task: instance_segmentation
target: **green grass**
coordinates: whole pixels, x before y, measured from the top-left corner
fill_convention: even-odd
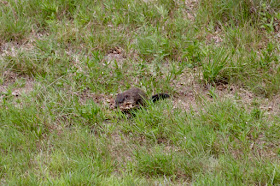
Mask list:
[[[106,1],[38,0],[18,1],[8,0],[0,3],[0,184],[7,185],[177,185],[191,184],[200,185],[280,185],[280,119],[279,115],[280,59],[279,55],[280,5],[277,0],[256,1],[226,0],[211,1],[201,0],[195,3],[167,0],[145,1],[128,0],[122,1],[112,0]],[[172,98],[154,104],[150,103],[144,108],[134,112],[133,117],[129,117],[116,110],[112,110],[109,103],[118,92],[125,90],[133,86],[141,88],[151,95],[161,92],[168,92]],[[113,54],[113,50],[121,50],[120,54]],[[114,58],[109,60],[110,54]]]

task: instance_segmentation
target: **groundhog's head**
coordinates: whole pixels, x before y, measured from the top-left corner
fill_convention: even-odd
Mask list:
[[[126,112],[136,108],[139,108],[138,102],[135,102],[135,101],[131,95],[129,94],[120,93],[122,94],[118,94],[115,101],[115,108],[119,108],[121,111]]]

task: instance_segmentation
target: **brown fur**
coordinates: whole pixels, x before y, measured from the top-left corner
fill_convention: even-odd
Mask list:
[[[132,88],[119,94],[117,96],[115,100],[115,108],[119,107],[122,111],[130,110],[131,109],[135,108],[139,108],[139,107],[144,105],[147,98],[147,97],[146,93],[142,90],[138,88]]]

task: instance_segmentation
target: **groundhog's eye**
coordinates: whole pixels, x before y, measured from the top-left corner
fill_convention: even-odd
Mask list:
[[[141,99],[139,99],[136,101],[136,105],[137,104],[141,103]]]
[[[125,95],[125,99],[126,99],[130,96],[127,95]]]

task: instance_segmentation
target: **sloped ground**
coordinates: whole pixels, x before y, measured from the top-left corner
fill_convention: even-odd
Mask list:
[[[279,69],[279,26],[280,22],[279,5],[273,2],[243,1],[234,5],[228,1],[135,1],[44,1],[1,1],[0,56],[0,183],[10,185],[52,184],[145,185],[179,185],[188,184],[201,185],[232,184],[236,185],[269,184],[280,184],[279,154],[280,150],[279,97],[280,76]],[[136,111],[133,117],[127,117],[114,108],[114,98],[117,93],[125,90],[133,86],[141,88],[150,95],[160,92],[168,92],[172,98]]]

